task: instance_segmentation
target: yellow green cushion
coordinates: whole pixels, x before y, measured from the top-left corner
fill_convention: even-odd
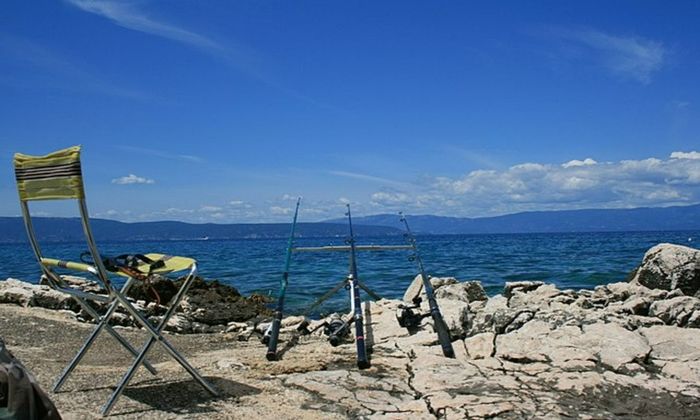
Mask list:
[[[163,260],[164,266],[153,270],[151,273],[164,274],[186,270],[189,270],[196,261],[192,258],[153,253],[143,254],[148,258],[154,261]],[[80,262],[65,261],[56,259],[46,258],[41,258],[41,263],[48,266],[59,267],[79,271],[95,273],[95,269],[92,265]],[[140,271],[144,273],[149,273],[149,264],[143,263],[135,267]],[[117,272],[114,273],[124,277],[128,277],[126,273]]]

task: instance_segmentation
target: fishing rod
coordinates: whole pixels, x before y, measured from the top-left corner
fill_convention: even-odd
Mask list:
[[[436,300],[430,280],[425,271],[424,266],[419,251],[416,239],[409,226],[405,216],[399,212],[401,223],[402,221],[406,229],[405,237],[413,252],[409,258],[417,263],[428,301],[430,310],[429,314],[415,314],[411,309],[419,308],[421,301],[420,293],[413,300],[414,306],[410,307],[400,306],[397,315],[397,319],[401,327],[409,328],[415,328],[422,318],[429,316],[433,318],[434,330],[436,331],[444,356],[451,358],[456,357],[452,345],[449,330],[443,318]]]
[[[348,244],[350,248],[349,264],[350,272],[348,276],[348,281],[350,292],[352,317],[351,322],[355,323],[355,339],[357,351],[357,362],[358,368],[363,369],[370,367],[365,344],[363,316],[359,291],[357,266],[356,259],[356,247],[352,223],[350,204],[347,204],[347,214],[348,219],[350,236],[348,240]]]
[[[289,238],[286,251],[285,266],[280,285],[280,289],[277,308],[274,313],[274,318],[262,338],[263,344],[267,344],[268,348],[266,356],[267,360],[272,361],[277,360],[277,347],[281,322],[283,315],[284,302],[289,275],[289,270],[296,226],[301,197],[298,197],[297,201]]]

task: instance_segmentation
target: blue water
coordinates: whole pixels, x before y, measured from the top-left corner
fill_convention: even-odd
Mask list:
[[[453,276],[462,281],[476,279],[480,280],[489,294],[499,293],[506,281],[541,280],[555,283],[561,288],[591,288],[597,285],[624,280],[630,271],[640,263],[646,250],[662,241],[697,247],[700,235],[698,231],[680,232],[578,233],[543,234],[454,235],[418,236],[418,242],[427,272],[436,276]],[[236,287],[245,295],[254,292],[277,297],[287,240],[175,241],[99,244],[104,255],[154,252],[190,256],[198,260],[200,275],[208,279],[216,279]],[[348,270],[348,254],[340,252],[295,253],[292,260],[286,308],[288,313],[300,313],[316,299],[346,277]],[[400,297],[417,272],[415,262],[408,261],[406,249],[396,251],[360,252],[358,256],[359,277],[380,296],[392,298]],[[0,244],[0,279],[12,277],[34,282],[39,279],[39,270],[28,244]],[[64,259],[78,260],[80,253],[86,249],[82,243],[47,244],[42,248],[45,256]],[[342,290],[319,309],[321,313],[348,309],[348,294]],[[296,246],[343,245],[343,238],[297,239]],[[359,238],[357,244],[403,244],[401,237],[387,238]]]

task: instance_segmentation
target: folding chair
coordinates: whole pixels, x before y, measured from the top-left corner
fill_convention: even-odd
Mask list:
[[[105,263],[99,253],[91,231],[83,186],[80,159],[80,146],[75,146],[43,156],[14,155],[15,172],[22,213],[30,243],[43,273],[51,287],[72,296],[98,323],[79,351],[54,384],[53,391],[57,393],[72,371],[76,367],[101,331],[105,330],[136,358],[100,412],[107,415],[141,364],[154,375],[155,370],[146,359],[146,355],[155,342],[159,342],[168,353],[198,382],[213,396],[218,396],[217,392],[187,361],[169,342],[162,334],[163,329],[189,288],[198,270],[195,259],[153,253],[142,256],[128,267],[115,273],[127,278],[120,290],[111,280],[107,266],[114,271],[114,266]],[[43,257],[32,223],[28,201],[41,200],[59,200],[63,199],[77,200],[86,242],[92,259],[91,263],[66,261]],[[155,328],[132,304],[125,296],[134,283],[142,280],[155,273],[162,275],[184,271],[188,273],[179,290],[171,300],[163,318]],[[150,336],[138,351],[108,324],[109,320],[119,305],[123,306],[126,310],[144,329]],[[106,294],[90,293],[73,288],[56,271],[60,268],[89,274],[97,279]],[[88,301],[106,303],[108,308],[101,317]]]

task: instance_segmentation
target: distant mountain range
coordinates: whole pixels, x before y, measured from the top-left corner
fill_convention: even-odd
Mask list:
[[[572,232],[666,231],[673,230],[700,230],[700,204],[696,205],[659,208],[605,209],[524,212],[494,217],[464,218],[424,215],[408,216],[409,225],[416,233],[427,234],[539,233]],[[93,232],[97,241],[200,240],[244,239],[265,238],[288,238],[290,225],[286,223],[242,224],[197,224],[169,221],[128,223],[102,219],[90,219]],[[45,218],[39,217],[34,219],[35,230],[42,240],[58,242],[69,242],[82,240],[82,230],[79,218]],[[382,214],[370,216],[353,218],[356,236],[394,236],[403,234],[403,227],[397,214]],[[346,237],[348,232],[346,219],[335,219],[317,223],[298,223],[297,237]],[[21,217],[0,217],[0,243],[26,242],[26,234]]]
[[[469,218],[446,217],[429,215],[408,216],[409,226],[416,232],[426,234],[472,234],[495,233],[534,233],[575,232],[661,231],[682,230],[700,230],[700,204],[696,205],[655,208],[613,209],[599,209],[525,212],[493,217]],[[382,214],[371,216],[352,218],[359,225],[369,225],[393,227],[399,229],[404,229],[397,214]],[[343,219],[335,219],[328,222],[341,223]]]
[[[128,223],[103,219],[91,219],[91,227],[96,241],[139,241],[162,240],[207,240],[273,238],[288,238],[290,231],[290,224],[282,223],[252,224],[197,224],[169,221]],[[82,228],[80,218],[55,218],[35,217],[32,222],[40,240],[55,242],[70,242],[83,240]],[[348,224],[344,221],[340,223],[298,223],[296,230],[297,237],[345,237],[348,233]],[[22,217],[0,217],[0,243],[15,243],[28,241]],[[358,226],[354,229],[357,236],[382,236],[401,235],[401,231],[393,227],[375,226]]]

